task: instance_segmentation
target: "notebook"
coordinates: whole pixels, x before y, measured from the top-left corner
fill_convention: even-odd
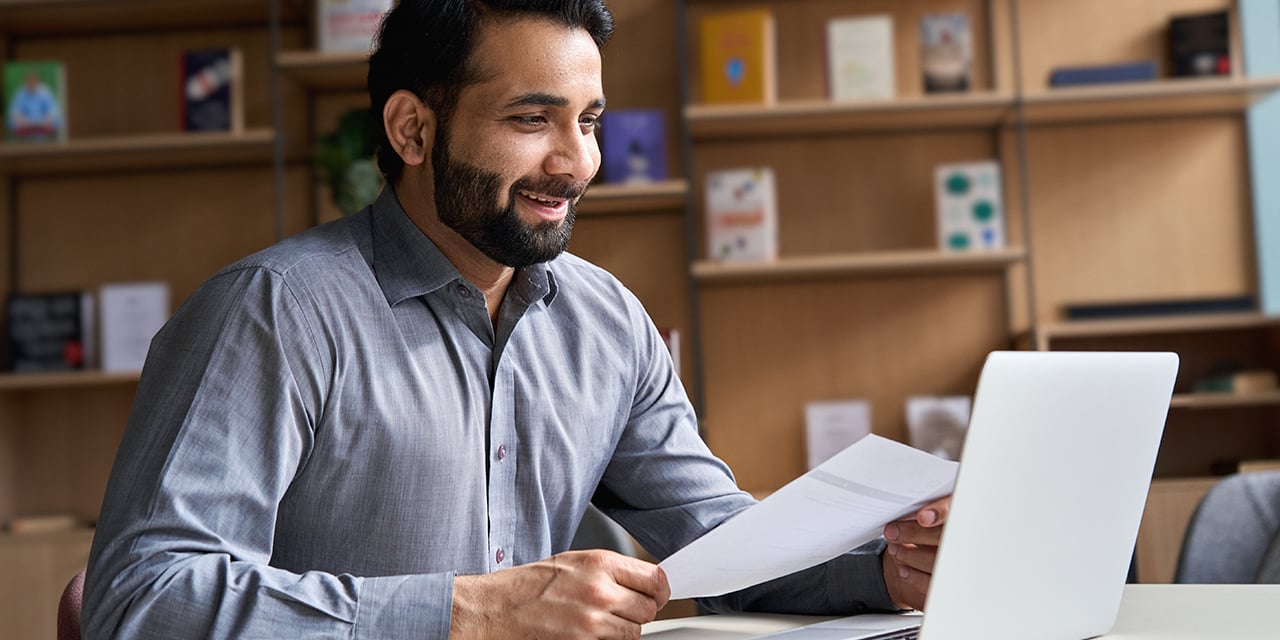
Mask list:
[[[1102,352],[993,352],[988,358],[981,374],[953,498],[923,616],[855,616],[767,635],[772,640],[859,640],[914,637],[916,625],[921,640],[1080,640],[1108,633],[1116,619],[1178,367],[1178,355],[1171,353]]]

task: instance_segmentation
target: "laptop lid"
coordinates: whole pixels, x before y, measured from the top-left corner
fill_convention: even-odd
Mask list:
[[[1104,352],[995,352],[989,355],[981,374],[953,498],[925,608],[921,640],[1079,640],[1107,633],[1116,619],[1178,367],[1178,355],[1170,353]]]

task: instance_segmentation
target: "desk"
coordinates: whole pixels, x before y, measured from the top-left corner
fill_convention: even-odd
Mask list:
[[[1117,623],[1112,631],[1098,640],[1201,640],[1230,638],[1234,640],[1274,640],[1280,633],[1280,585],[1130,585],[1126,587]],[[824,620],[829,618],[751,614],[747,615],[711,616],[657,621],[644,626],[642,635],[657,640],[739,640]]]

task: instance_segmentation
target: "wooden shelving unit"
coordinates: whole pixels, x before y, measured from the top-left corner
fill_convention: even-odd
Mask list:
[[[0,391],[20,391],[62,389],[81,387],[99,387],[132,384],[138,381],[140,372],[110,373],[99,371],[79,371],[71,372],[20,374],[8,373],[0,374]]]
[[[1199,409],[1238,408],[1280,406],[1280,391],[1271,391],[1267,392],[1243,393],[1203,393],[1175,394],[1171,402],[1171,408]]]
[[[57,35],[109,32],[119,30],[143,30],[207,28],[214,18],[219,25],[265,26],[269,18],[269,0],[0,0],[0,32],[10,36]],[[300,14],[300,3],[296,0],[282,0],[285,19],[296,19]]]
[[[1098,121],[1118,119],[1153,118],[1213,114],[1239,114],[1260,100],[1280,89],[1280,76],[1264,77],[1236,77],[1162,80],[1144,83],[1051,89],[1029,93],[1022,98],[1024,114],[1028,122],[1039,124]]]
[[[979,272],[1001,273],[1011,265],[1023,261],[1026,253],[1018,248],[1000,251],[964,253],[950,253],[933,250],[901,251],[855,254],[786,257],[771,262],[749,263],[735,263],[704,261],[693,264],[692,271],[694,278],[705,284],[765,282],[848,277],[876,277],[969,274]]]
[[[369,54],[360,52],[340,53],[330,53],[315,51],[301,50],[280,52],[276,57],[276,65],[285,76],[312,90],[363,90],[366,85]]]
[[[579,212],[584,215],[602,215],[636,213],[669,212],[682,213],[688,193],[688,184],[682,179],[673,179],[665,181],[647,184],[622,185],[608,184],[593,185],[579,204]]]
[[[270,163],[275,134],[270,128],[257,128],[238,133],[213,132],[203,133],[169,133],[73,138],[61,143],[0,144],[0,172],[22,177],[46,174],[94,172],[199,166],[221,164]]]
[[[1053,323],[1040,326],[1036,347],[1039,350],[1049,350],[1051,340],[1057,339],[1189,333],[1230,330],[1246,330],[1280,325],[1280,317],[1251,313],[1223,313],[1110,320],[1097,320]]]
[[[995,127],[1012,122],[1014,99],[1011,93],[992,91],[976,91],[962,94],[907,97],[895,100],[835,102],[823,99],[793,100],[781,101],[774,105],[690,105],[685,108],[685,116],[693,140],[704,140],[816,134],[834,134],[863,132],[940,129],[963,127]]]

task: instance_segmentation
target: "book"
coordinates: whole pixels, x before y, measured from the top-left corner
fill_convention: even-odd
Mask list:
[[[74,292],[35,294],[13,294],[7,298],[5,311],[7,346],[7,369],[17,373],[59,372],[86,369],[94,360],[95,352],[94,329],[94,301],[91,292]]]
[[[1255,296],[1248,294],[1230,296],[1110,302],[1100,303],[1075,303],[1064,305],[1066,319],[1073,320],[1112,319],[1124,318],[1223,313],[1245,313],[1254,312],[1258,309]]]
[[[667,179],[665,117],[662,111],[657,109],[623,109],[607,112],[603,115],[601,128],[604,181],[610,183],[644,183]]]
[[[709,171],[706,176],[706,203],[708,254],[710,259],[724,261],[759,261],[777,259],[777,202],[773,169],[766,167]]]
[[[969,91],[971,84],[973,49],[969,16],[962,12],[927,14],[921,17],[922,78],[925,92],[929,93]]]
[[[1277,374],[1273,371],[1265,369],[1252,369],[1226,372],[1197,379],[1193,384],[1193,391],[1201,393],[1234,393],[1241,394],[1262,393],[1276,390],[1278,386]]]
[[[834,100],[865,99],[892,99],[896,93],[896,82],[893,41],[893,23],[890,15],[833,18],[826,23],[828,84],[829,95]]]
[[[183,52],[181,62],[181,108],[182,130],[187,131],[223,131],[242,132],[244,128],[243,118],[242,59],[240,51],[236,47]]]
[[[967,396],[914,396],[907,399],[905,409],[909,441],[911,446],[947,460],[959,460],[962,452],[971,410],[971,398]]]
[[[326,52],[369,52],[372,48],[372,40],[380,25],[382,18],[393,6],[395,0],[316,0],[315,10],[317,41],[317,49]]]
[[[65,67],[60,61],[12,61],[4,64],[3,81],[3,99],[6,128],[6,139],[13,142],[39,142],[64,141],[67,137]]]
[[[101,287],[98,294],[100,309],[102,370],[109,372],[125,372],[138,371],[142,369],[152,339],[169,317],[169,286],[164,282],[108,283]]]
[[[1050,73],[1050,87],[1060,87],[1150,81],[1157,79],[1156,63],[1152,61],[1133,62],[1105,65],[1064,67],[1056,68]]]
[[[871,433],[871,404],[863,400],[809,402],[805,406],[805,425],[807,468],[813,469],[844,449]]]
[[[935,194],[939,248],[946,251],[993,250],[1003,248],[1006,242],[1000,164],[996,161],[971,162],[939,165],[935,171]]]
[[[758,9],[710,14],[703,17],[699,25],[700,85],[702,102],[709,104],[738,103],[770,104],[776,100],[775,28],[772,13],[764,9]]]
[[[1170,19],[1167,34],[1171,76],[1180,77],[1230,75],[1232,70],[1230,51],[1230,28],[1229,11],[1223,10],[1203,14],[1176,16]]]

